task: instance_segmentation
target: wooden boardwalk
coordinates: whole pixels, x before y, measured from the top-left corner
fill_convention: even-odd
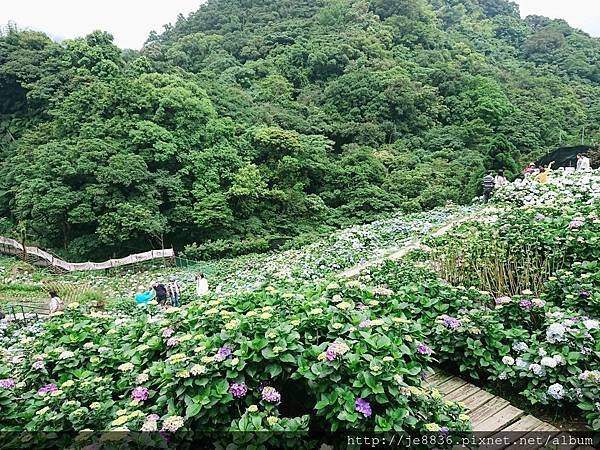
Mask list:
[[[544,441],[550,437],[549,441],[562,438],[562,434],[568,437],[568,432],[563,432],[558,428],[531,415],[512,405],[506,400],[496,396],[458,377],[436,370],[434,374],[428,377],[424,383],[426,387],[438,389],[445,399],[463,403],[471,419],[473,430],[478,438],[485,437],[486,441],[495,443],[478,446],[482,449],[489,450],[518,449],[529,450],[557,448],[561,450],[593,450],[592,446],[562,445],[551,445],[528,443],[537,435],[543,435]],[[509,436],[512,442],[521,440],[527,444],[519,445],[501,442],[503,436]]]

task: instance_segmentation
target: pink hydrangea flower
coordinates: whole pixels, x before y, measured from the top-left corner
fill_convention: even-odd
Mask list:
[[[262,393],[262,399],[267,402],[274,403],[279,403],[281,400],[281,395],[275,388],[268,386],[263,388]]]
[[[131,397],[135,400],[139,401],[143,401],[147,400],[149,396],[149,392],[147,388],[143,387],[138,387],[134,388],[131,394]]]
[[[580,218],[575,218],[569,223],[568,228],[570,230],[577,229],[581,228],[584,224],[584,219]]]
[[[247,394],[248,390],[247,386],[243,383],[234,383],[229,386],[229,391],[235,398],[239,398],[243,397]]]

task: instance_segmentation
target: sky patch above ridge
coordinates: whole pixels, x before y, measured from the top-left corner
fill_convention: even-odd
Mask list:
[[[4,2],[0,11],[0,24],[5,25],[9,22],[15,22],[19,28],[26,28],[45,32],[56,40],[80,37],[98,29],[110,32],[115,38],[115,43],[122,48],[141,49],[151,30],[162,32],[164,24],[174,23],[179,13],[187,16],[191,12],[197,10],[205,0],[126,0],[83,1],[79,0],[55,0],[51,2],[40,0],[20,0],[16,2]],[[572,26],[582,29],[594,36],[600,37],[600,0],[517,0],[523,17],[532,14],[564,19]]]

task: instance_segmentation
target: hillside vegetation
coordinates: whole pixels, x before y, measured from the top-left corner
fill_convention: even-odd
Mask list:
[[[43,34],[9,27],[0,38],[0,218],[0,233],[18,235],[72,259],[101,259],[155,247],[198,243],[202,257],[266,249],[272,239],[328,230],[358,222],[369,222],[385,212],[427,210],[447,202],[466,203],[477,193],[483,170],[504,168],[514,175],[520,164],[560,144],[579,142],[583,127],[590,142],[600,137],[600,41],[559,21],[536,16],[521,20],[516,5],[504,0],[210,0],[196,12],[150,37],[141,52],[117,49],[109,34],[98,31],[84,38],[55,43]]]
[[[478,417],[461,402],[451,401],[423,381],[439,366],[509,398],[535,416],[560,424],[566,431],[584,426],[600,431],[600,302],[600,217],[597,200],[600,195],[600,171],[553,177],[548,185],[528,181],[507,186],[496,193],[492,207],[469,211],[469,219],[440,235],[430,232],[446,220],[452,222],[456,210],[439,210],[432,224],[417,216],[405,223],[396,219],[344,230],[317,248],[310,244],[294,253],[244,256],[243,272],[234,264],[220,266],[217,275],[210,275],[211,294],[198,298],[183,268],[123,273],[113,277],[85,274],[75,281],[72,275],[53,280],[62,295],[78,284],[106,289],[108,295],[70,297],[66,309],[41,322],[0,321],[0,428],[8,437],[7,444],[20,449],[25,442],[37,448],[84,448],[99,443],[109,448],[183,447],[193,441],[214,442],[218,448],[319,448],[321,444],[345,444],[349,432],[393,432],[400,436],[429,436],[442,449],[454,448],[457,439],[468,435]],[[401,238],[420,238],[428,247],[362,272],[357,280],[340,279],[334,271],[395,244],[390,229],[402,228]],[[185,286],[182,308],[160,308],[155,300],[145,307],[136,306],[131,296],[134,286],[176,274]],[[4,259],[1,270],[13,291],[35,286],[40,273],[16,273]]]

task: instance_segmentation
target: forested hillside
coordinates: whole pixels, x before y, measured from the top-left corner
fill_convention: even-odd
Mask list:
[[[264,248],[270,238],[317,231],[373,219],[384,212],[426,210],[451,201],[465,203],[477,194],[483,170],[504,168],[514,175],[521,164],[561,144],[579,143],[583,129],[587,143],[600,141],[600,40],[572,28],[563,21],[534,16],[521,20],[516,4],[502,0],[212,0],[159,35],[152,34],[142,51],[119,50],[108,33],[96,32],[84,38],[57,43],[41,33],[8,28],[0,38],[0,224],[0,233],[21,236],[72,258],[101,258],[164,245],[199,243],[198,255],[204,257]]]

